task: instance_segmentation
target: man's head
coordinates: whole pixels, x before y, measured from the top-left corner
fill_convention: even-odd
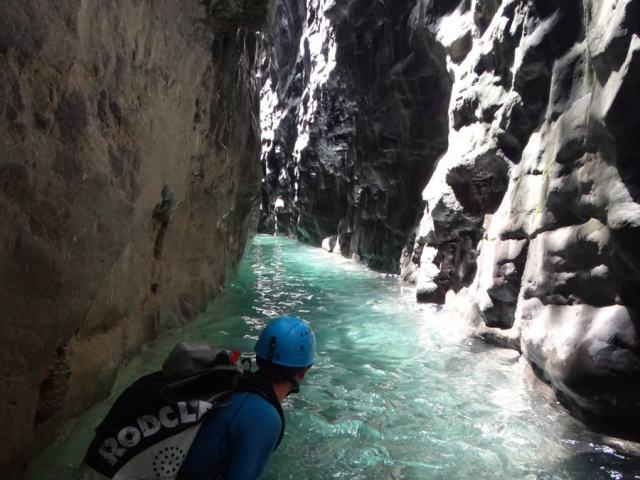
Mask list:
[[[314,363],[315,345],[315,336],[310,326],[298,317],[281,317],[272,321],[262,332],[254,348],[257,358],[257,364],[261,371],[273,384],[291,383],[296,391],[306,371]]]

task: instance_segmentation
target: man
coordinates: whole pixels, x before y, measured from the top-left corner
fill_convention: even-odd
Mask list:
[[[96,429],[96,434],[88,449],[81,469],[84,480],[135,480],[149,478],[215,480],[254,480],[261,475],[271,454],[279,444],[284,434],[284,417],[280,403],[289,394],[298,391],[300,383],[314,360],[315,338],[310,326],[298,317],[282,317],[276,319],[263,330],[254,348],[259,369],[256,373],[244,372],[236,361],[238,353],[212,349],[196,342],[180,342],[172,351],[163,364],[162,370],[139,378],[120,395],[103,421]]]
[[[277,448],[284,433],[284,417],[280,405],[286,396],[299,391],[300,384],[314,360],[315,336],[308,324],[296,317],[280,317],[268,325],[262,332],[254,348],[259,369],[256,373],[245,372],[237,392],[232,395],[226,404],[208,413],[203,422],[180,469],[179,479],[197,479],[254,480],[261,476],[272,452]]]

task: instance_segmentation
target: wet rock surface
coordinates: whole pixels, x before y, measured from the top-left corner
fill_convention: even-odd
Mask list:
[[[372,267],[392,271],[398,269],[398,261],[409,231],[417,224],[421,208],[420,191],[426,184],[437,158],[446,149],[448,92],[451,82],[446,67],[444,50],[411,20],[413,1],[389,2],[343,1],[282,2],[279,11],[281,30],[272,40],[272,47],[266,55],[263,107],[269,105],[263,119],[263,166],[264,170],[261,230],[290,234],[319,245],[325,238],[336,235],[336,245],[342,254],[360,258]]]
[[[638,261],[640,116],[640,2],[636,0],[578,1],[531,1],[506,0],[367,2],[338,0],[299,2],[283,2],[280,12],[296,29],[282,27],[265,59],[264,117],[262,230],[291,234],[376,267],[399,273],[417,286],[418,301],[446,303],[474,322],[480,336],[522,351],[538,373],[577,414],[628,433],[640,430],[640,347],[638,309],[640,266]],[[284,65],[283,37],[289,51],[297,52],[297,61],[277,70],[272,65]]]
[[[449,302],[477,324],[480,334],[522,351],[540,377],[549,383],[563,402],[584,420],[606,430],[633,436],[640,423],[640,389],[640,355],[637,303],[627,292],[636,289],[639,272],[630,246],[638,219],[637,186],[639,139],[627,133],[638,126],[639,88],[636,64],[640,23],[639,2],[511,2],[500,3],[483,33],[476,21],[465,20],[475,9],[460,8],[438,21],[471,26],[473,44],[464,58],[450,52],[449,61],[455,77],[450,112],[449,145],[423,195],[427,205],[415,245],[423,253],[414,260],[419,294],[425,292],[423,301]],[[466,277],[460,273],[475,267],[476,273]],[[436,21],[431,30],[443,37]]]
[[[260,169],[258,161],[260,146],[255,70],[257,39],[254,30],[269,24],[275,2],[252,2],[252,11],[217,12],[213,6],[194,2],[146,1],[129,3],[67,0],[55,3],[6,1],[0,6],[0,318],[0,429],[3,435],[0,463],[1,478],[16,478],[28,456],[53,439],[63,422],[77,415],[108,393],[119,366],[164,328],[185,322],[202,310],[235,269],[258,219]],[[217,8],[238,7],[238,2],[213,2]]]

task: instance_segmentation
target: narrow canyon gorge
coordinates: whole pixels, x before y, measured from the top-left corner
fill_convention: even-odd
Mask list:
[[[468,320],[475,336],[520,352],[566,407],[592,428],[638,440],[640,416],[640,0],[214,0],[188,1],[6,0],[0,4],[0,337],[0,432],[0,477],[19,479],[28,460],[56,439],[63,426],[109,394],[119,368],[162,332],[192,320],[232,277],[255,231],[294,237],[415,284],[416,301],[443,305]]]

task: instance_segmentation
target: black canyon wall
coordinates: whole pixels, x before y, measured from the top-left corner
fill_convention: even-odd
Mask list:
[[[539,376],[552,386],[560,399],[592,425],[637,435],[640,430],[640,129],[640,0],[377,0],[285,0],[278,9],[279,26],[262,58],[263,166],[261,231],[286,233],[401,276],[417,285],[417,300],[445,304],[468,318],[481,336],[521,351]]]
[[[421,191],[431,174],[435,160],[446,150],[448,125],[447,108],[452,82],[447,70],[445,50],[431,34],[411,23],[411,12],[415,1],[375,2],[362,0],[329,2],[282,2],[279,11],[281,30],[274,36],[263,65],[266,84],[263,90],[263,166],[264,170],[261,230],[293,234],[302,239],[318,243],[327,237],[332,249],[349,256],[356,255],[372,267],[389,270],[397,269],[400,253],[407,240],[407,233],[415,227],[422,209]],[[282,25],[297,26],[285,30]]]
[[[258,30],[265,28],[274,17],[275,2],[139,0],[134,1],[64,0],[5,0],[0,3],[0,343],[0,432],[0,476],[4,479],[17,478],[26,458],[55,437],[64,421],[76,416],[109,392],[119,366],[164,328],[182,323],[202,310],[235,268],[258,221],[260,173],[260,138],[258,86],[255,75]]]

